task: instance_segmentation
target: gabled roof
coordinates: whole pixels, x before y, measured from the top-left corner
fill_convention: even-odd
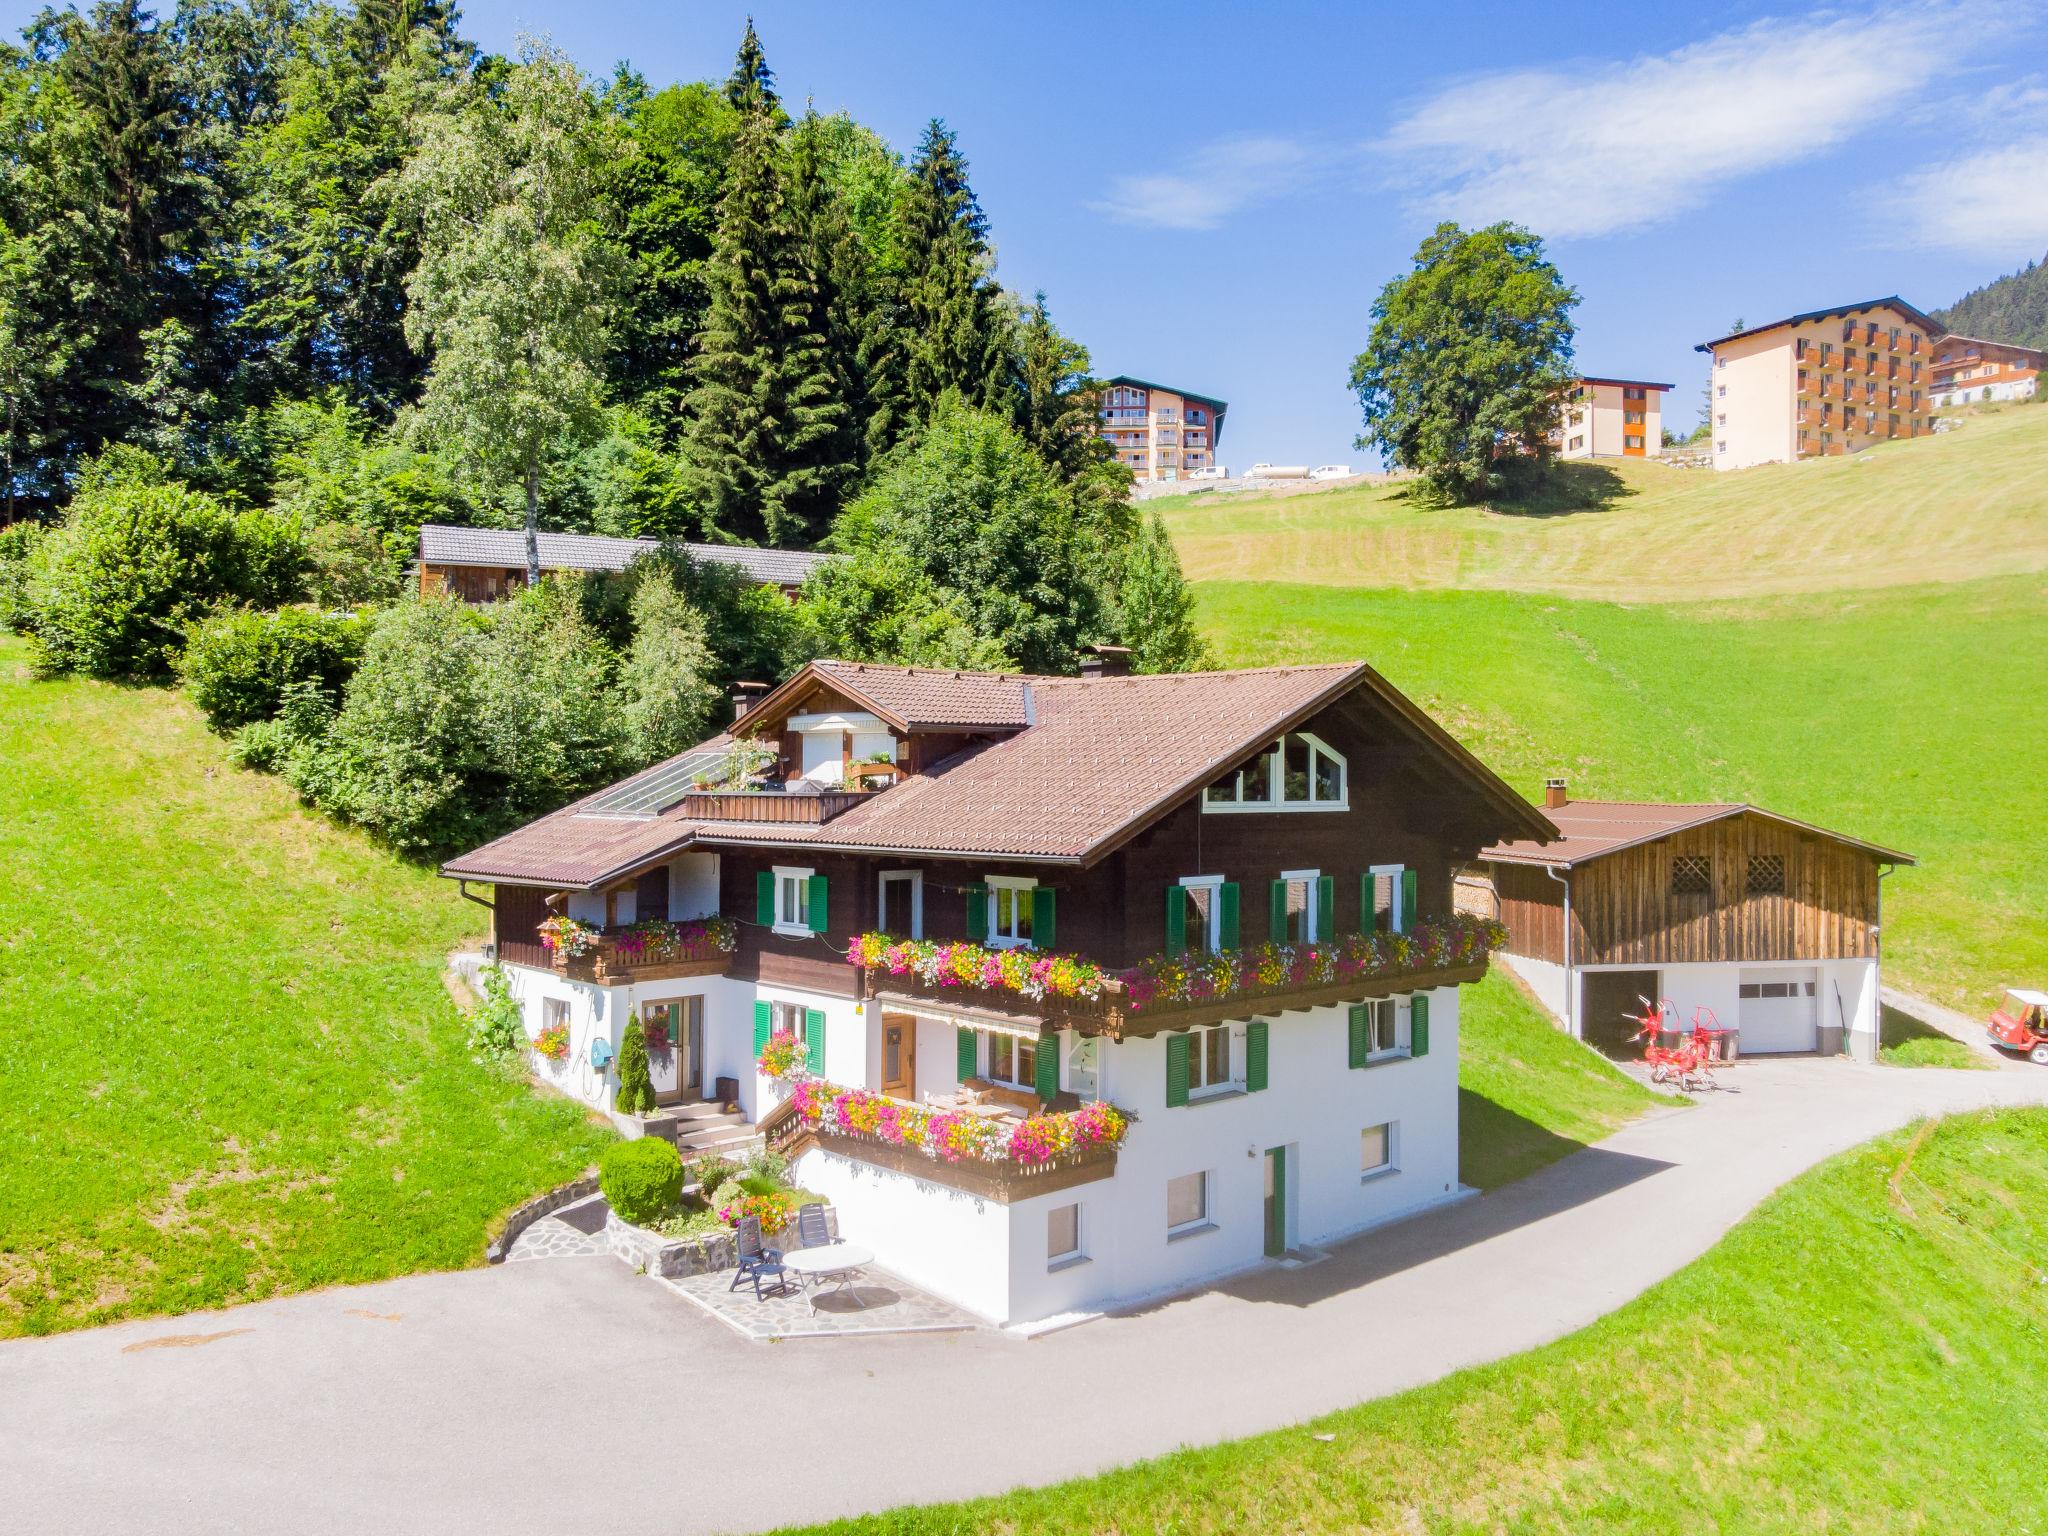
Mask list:
[[[526,563],[524,531],[425,524],[420,529],[419,560],[426,565],[521,569]],[[591,535],[543,532],[537,536],[542,569],[623,571],[637,558],[661,549],[661,542],[650,538],[629,539]],[[798,586],[821,562],[835,557],[818,553],[731,545],[685,543],[680,546],[695,561],[734,565],[764,585]]]
[[[1675,387],[1670,383],[1633,379],[1587,376],[1582,376],[1576,381],[1582,384],[1606,385],[1626,388],[1631,387],[1664,391],[1669,391]]]
[[[1544,812],[1563,836],[1545,845],[1526,840],[1495,844],[1478,855],[1484,861],[1538,865],[1566,869],[1682,831],[1749,813],[1868,853],[1881,862],[1910,865],[1915,862],[1911,856],[1744,803],[1662,803],[1573,800]]]
[[[1952,343],[1996,347],[2027,354],[2036,360],[2048,360],[2048,350],[2019,343],[1952,332],[1940,336],[1940,343],[1945,346]]]
[[[743,734],[783,715],[809,688],[820,683],[852,698],[893,727],[910,733],[946,729],[1021,729],[1029,723],[1027,688],[1030,683],[1056,681],[1022,674],[990,673],[823,660],[809,663],[755,703],[734,723],[733,732]]]
[[[1024,722],[992,742],[965,750],[819,824],[690,820],[677,805],[638,820],[593,812],[591,801],[615,798],[608,789],[444,864],[444,875],[580,889],[605,884],[649,863],[692,848],[764,847],[933,856],[975,856],[1080,865],[1095,864],[1177,807],[1232,765],[1354,690],[1370,692],[1454,776],[1495,806],[1505,824],[1540,839],[1556,829],[1371,668],[1361,663],[1090,679],[954,673],[815,662],[776,694],[813,675],[911,720],[932,706],[952,715],[947,690],[989,684],[991,699],[1020,698]],[[765,698],[746,717],[764,719]],[[636,778],[660,775],[663,763]]]
[[[1889,306],[1901,312],[1928,331],[1931,338],[1945,334],[1944,328],[1937,321],[1895,295],[1797,314],[1762,325],[1750,327],[1698,344],[1694,351],[1704,353],[1728,342],[1783,327],[1831,318],[1882,306]]]

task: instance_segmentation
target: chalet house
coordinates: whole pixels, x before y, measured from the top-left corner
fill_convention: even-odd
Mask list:
[[[1642,999],[1669,1000],[1668,1021],[1687,1029],[1698,1019],[1733,1031],[1737,1054],[1843,1051],[1874,1061],[1879,1029],[1880,881],[1893,868],[1914,863],[1910,856],[1745,804],[1660,804],[1570,800],[1560,779],[1546,787],[1545,813],[1563,835],[1554,841],[1510,840],[1487,847],[1471,875],[1461,879],[1460,908],[1496,917],[1506,928],[1505,959],[1573,1035],[1615,1049],[1635,1030]]]
[[[428,524],[421,527],[416,572],[421,595],[443,590],[469,603],[493,602],[526,585],[525,531]],[[660,549],[660,540],[543,532],[538,538],[541,571],[623,571],[636,559]],[[807,552],[745,546],[689,543],[680,546],[697,562],[732,565],[759,582],[793,595],[816,566],[831,556]]]
[[[843,1228],[900,1275],[1001,1324],[1027,1322],[1174,1289],[1428,1207],[1458,1195],[1459,984],[1482,976],[1497,926],[1451,913],[1452,870],[1501,840],[1552,838],[1556,830],[1367,665],[1343,664],[1167,676],[1027,677],[818,661],[745,707],[729,733],[447,863],[445,875],[492,887],[495,948],[562,1090],[609,1110],[625,1028],[658,1035],[655,1087],[687,1113],[707,1095],[795,1159],[796,1179],[833,1199]],[[801,1041],[806,1075],[763,1070]]]

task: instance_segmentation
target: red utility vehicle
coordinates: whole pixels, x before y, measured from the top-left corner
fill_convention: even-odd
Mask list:
[[[2008,989],[2001,1005],[1991,1016],[1987,1028],[1991,1043],[2002,1049],[2023,1053],[2035,1064],[2048,1066],[2048,993],[2026,989]]]

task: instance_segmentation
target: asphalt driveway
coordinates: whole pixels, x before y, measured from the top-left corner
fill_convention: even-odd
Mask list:
[[[0,1346],[0,1507],[9,1530],[85,1532],[499,1532],[736,1531],[1047,1482],[1173,1449],[1272,1428],[1534,1346],[1586,1324],[1695,1257],[1773,1188],[1822,1158],[1919,1115],[1998,1104],[2048,1104],[2048,1075],[1862,1067],[1845,1061],[1750,1062],[1726,1076],[1740,1087],[1690,1110],[1662,1111],[1514,1186],[1357,1240],[1307,1269],[1264,1269],[1222,1288],[1029,1342],[993,1332],[752,1344],[611,1258],[564,1259],[429,1276]],[[1112,1384],[1101,1409],[1021,1419],[1017,1405],[1051,1401],[1060,1382]]]

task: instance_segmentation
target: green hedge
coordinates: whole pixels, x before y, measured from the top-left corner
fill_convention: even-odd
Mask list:
[[[204,620],[190,633],[180,669],[191,697],[217,730],[226,731],[277,715],[290,684],[314,682],[337,701],[361,659],[367,623],[354,615],[324,613],[302,608],[287,608],[270,614],[243,609],[218,612]]]

